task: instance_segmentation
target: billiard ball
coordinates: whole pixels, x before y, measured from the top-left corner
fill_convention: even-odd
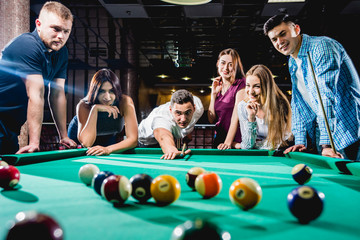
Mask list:
[[[96,165],[92,164],[84,164],[79,170],[78,174],[81,181],[87,185],[90,185],[92,182],[93,177],[98,173],[100,172],[100,170]]]
[[[193,167],[187,172],[186,177],[186,181],[188,186],[193,190],[195,190],[195,180],[198,175],[205,172],[205,169],[204,169],[200,167]]]
[[[252,208],[256,206],[260,201],[262,197],[262,190],[259,184],[254,180],[250,178],[239,178],[233,182],[229,190],[229,196],[232,203],[237,206],[244,210],[247,210]]]
[[[0,166],[8,166],[7,162],[3,161],[0,160]]]
[[[0,169],[0,187],[4,188],[6,189],[15,187],[18,183],[20,179],[20,174],[19,170],[15,167],[11,165],[7,166],[1,166]]]
[[[304,164],[298,164],[294,166],[291,173],[295,181],[301,185],[302,185],[310,181],[310,178],[311,180],[313,170],[308,166]]]
[[[292,214],[297,218],[300,223],[305,224],[319,217],[322,212],[323,208],[325,195],[321,192],[319,192],[315,189],[311,187],[307,186],[301,186],[294,189],[289,193],[287,198],[288,206]]]
[[[60,147],[59,145],[59,150],[65,150],[65,146],[61,145]]]
[[[193,221],[189,220],[184,223],[179,225],[174,229],[172,233],[171,240],[198,240],[202,239],[211,240],[230,240],[231,236],[229,232],[221,230],[219,227],[214,224],[200,218],[198,218]]]
[[[127,177],[120,175],[111,175],[104,180],[101,186],[101,194],[107,201],[118,204],[123,204],[128,198],[131,194],[132,190],[132,187],[130,182]]]
[[[104,180],[108,177],[112,175],[114,175],[115,174],[109,171],[102,171],[94,175],[93,179],[92,177],[92,182],[91,186],[94,188],[95,192],[101,195],[101,186]]]
[[[30,211],[26,212],[20,212],[15,216],[15,220],[12,222],[8,231],[6,239],[9,240],[29,239],[46,240],[62,240],[64,235],[63,231],[61,227],[56,220],[48,215],[36,212],[37,211]]]
[[[150,189],[151,183],[153,180],[154,179],[150,176],[146,174],[136,174],[130,178],[130,182],[132,185],[132,190],[133,188],[132,195],[136,200],[137,200],[142,203],[146,202],[147,200],[151,198],[151,193]]]
[[[205,199],[214,197],[219,194],[222,188],[222,181],[221,179],[216,173],[212,172],[204,172],[197,177],[195,181],[195,188],[197,192],[205,198]]]
[[[170,204],[178,199],[180,195],[181,189],[180,185],[178,181],[175,177],[168,175],[160,175],[153,180],[150,187],[150,191],[152,196],[158,205],[166,205]]]
[[[77,149],[80,149],[84,147],[81,145],[77,145]]]

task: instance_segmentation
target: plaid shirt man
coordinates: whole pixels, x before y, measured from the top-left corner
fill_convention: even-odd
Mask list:
[[[307,56],[309,51],[314,68],[325,110],[333,137],[335,146],[339,150],[345,148],[358,140],[360,135],[360,84],[359,77],[351,60],[342,45],[333,39],[326,37],[314,37],[303,34],[301,47],[297,56],[302,61],[301,66],[304,78],[305,85],[311,101],[311,106],[306,102],[298,89],[296,84],[297,80],[296,73],[298,67],[293,57],[289,57],[289,70],[292,81],[292,99],[291,103],[293,115],[292,118],[292,130],[295,137],[295,144],[302,144],[307,146],[306,137],[307,133],[314,143],[315,141],[315,128],[318,124],[320,132],[320,145],[329,145],[330,141],[327,133],[324,119],[320,105],[318,96],[314,82],[310,63]]]

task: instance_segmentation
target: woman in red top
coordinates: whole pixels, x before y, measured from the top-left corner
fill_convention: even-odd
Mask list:
[[[236,50],[229,48],[220,52],[216,66],[219,76],[214,79],[212,84],[211,99],[208,111],[208,119],[210,123],[216,123],[216,132],[213,147],[222,150],[233,148],[240,148],[241,136],[237,112],[237,108],[236,107],[240,101],[244,99],[245,95],[245,75],[240,57]]]

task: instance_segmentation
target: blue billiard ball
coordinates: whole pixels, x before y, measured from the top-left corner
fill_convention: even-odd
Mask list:
[[[293,189],[288,195],[287,199],[289,208],[291,212],[298,220],[301,224],[306,224],[320,216],[322,212],[324,204],[324,200],[325,196],[322,192],[319,192],[315,189],[311,187],[307,186],[300,186],[300,187]]]
[[[150,176],[146,174],[136,174],[130,178],[130,182],[132,185],[132,196],[136,199],[141,203],[143,203],[145,202],[152,197],[151,194],[150,187],[153,180],[154,179]]]
[[[312,176],[313,170],[308,166],[304,164],[297,164],[297,165],[293,167],[292,171],[292,175],[295,181],[301,185],[305,184],[305,183],[309,182]]]
[[[102,171],[96,174],[95,174],[92,180],[92,184],[91,185],[98,194],[101,195],[101,186],[104,180],[108,177],[112,175],[114,175],[115,174],[109,171]]]

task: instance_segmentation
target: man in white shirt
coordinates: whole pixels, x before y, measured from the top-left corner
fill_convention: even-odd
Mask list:
[[[159,144],[164,154],[160,159],[173,159],[182,153],[176,147],[174,139],[180,139],[185,137],[192,132],[196,123],[202,115],[204,111],[201,101],[198,97],[194,96],[187,90],[182,89],[173,93],[170,101],[154,109],[147,118],[142,121],[139,126],[139,143],[144,146],[149,146]],[[188,154],[191,150],[187,150],[184,154]]]

